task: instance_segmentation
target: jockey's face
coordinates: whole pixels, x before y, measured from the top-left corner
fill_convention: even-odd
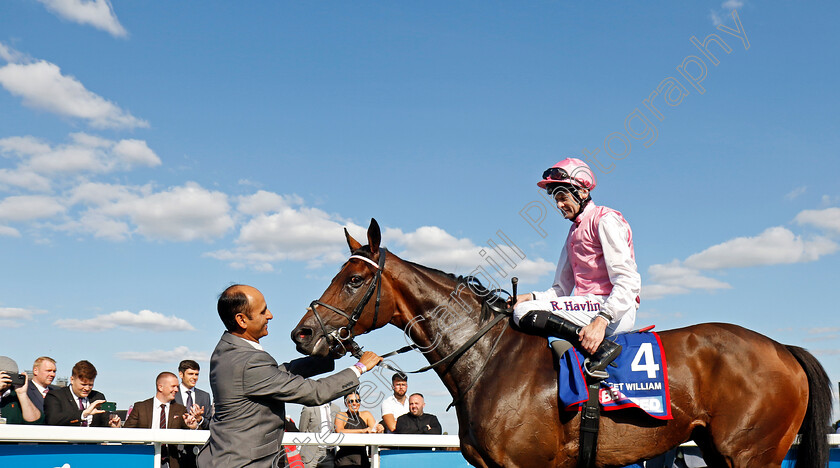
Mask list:
[[[566,189],[559,188],[554,191],[554,198],[558,208],[563,214],[564,218],[569,219],[573,219],[579,212],[581,208],[580,204],[574,196]],[[585,189],[579,189],[578,194],[582,200],[587,198],[589,192]]]

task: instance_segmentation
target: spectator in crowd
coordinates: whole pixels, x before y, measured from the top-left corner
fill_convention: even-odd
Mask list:
[[[173,401],[179,389],[178,378],[172,372],[161,372],[156,379],[156,392],[154,397],[134,403],[125,423],[126,428],[194,429],[198,427],[197,421],[187,410],[185,406]],[[161,460],[161,467],[179,468],[180,457],[174,446],[164,445],[162,449]]]
[[[398,417],[395,433],[402,434],[442,434],[442,429],[437,417],[431,414],[425,414],[424,411],[425,404],[423,395],[419,393],[414,393],[409,398],[409,413]]]
[[[179,363],[178,372],[180,380],[179,390],[175,396],[175,402],[186,407],[188,412],[198,421],[198,429],[208,430],[212,417],[212,410],[211,398],[208,392],[198,389],[196,386],[200,370],[199,364],[193,360],[184,360]],[[185,468],[196,468],[196,457],[200,449],[200,445],[177,445],[180,467]]]
[[[56,375],[56,363],[54,359],[42,355],[35,360],[32,369],[33,377],[30,382],[28,390],[28,395],[33,404],[43,413],[44,398],[49,391],[59,388],[51,385]]]
[[[361,400],[359,394],[354,391],[345,396],[344,400],[347,411],[336,414],[334,421],[336,432],[341,433],[377,433],[377,423],[369,411],[360,411]],[[335,467],[366,468],[370,467],[370,461],[366,451],[366,447],[360,446],[341,446],[336,454],[335,463]]]
[[[27,374],[19,374],[19,369],[15,361],[5,356],[0,356],[0,417],[4,418],[7,424],[30,424],[43,422],[43,414],[30,399],[27,393],[30,383]],[[13,385],[13,377],[23,376],[23,385]]]
[[[303,406],[300,417],[300,431],[318,434],[316,441],[327,442],[333,439],[328,436],[336,431],[333,416],[339,413],[339,407],[333,403],[326,403],[319,406]],[[327,445],[303,445],[300,450],[301,457],[305,468],[334,468],[335,447]]]
[[[264,295],[250,285],[232,285],[219,296],[217,311],[226,328],[211,357],[210,368],[210,384],[216,406],[216,414],[225,414],[225,418],[215,417],[210,427],[210,438],[198,455],[197,464],[200,468],[222,468],[247,466],[251,468],[264,468],[284,466],[286,458],[282,445],[285,420],[285,403],[290,402],[308,405],[319,405],[330,401],[358,387],[361,374],[377,365],[382,359],[372,352],[365,352],[357,363],[335,374],[315,380],[304,378],[334,369],[335,361],[328,358],[307,357],[278,366],[273,357],[264,351],[259,341],[268,334],[268,321],[274,317],[267,307]]]
[[[395,373],[392,377],[392,381],[393,395],[386,398],[381,405],[382,422],[386,433],[394,432],[396,428],[396,421],[398,417],[409,412],[409,404],[407,396],[407,375],[400,373]]]
[[[210,394],[196,387],[197,382],[200,370],[199,364],[193,360],[182,360],[179,365],[178,371],[181,382],[179,387],[179,391],[175,396],[175,402],[185,406],[190,413],[195,417],[199,424],[199,429],[209,429],[210,422],[212,418],[212,407]]]
[[[107,400],[103,394],[93,389],[94,382],[97,375],[96,369],[88,360],[81,360],[73,366],[69,386],[48,392],[44,401],[45,418],[48,425],[71,426],[120,427],[121,420],[116,413],[110,415],[98,407]]]

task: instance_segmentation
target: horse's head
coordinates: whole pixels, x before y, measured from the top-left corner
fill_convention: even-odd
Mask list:
[[[339,358],[348,352],[355,353],[358,349],[354,337],[385,325],[390,321],[395,309],[393,295],[383,274],[386,267],[387,250],[380,248],[381,235],[378,223],[373,218],[367,232],[368,246],[363,246],[345,230],[345,234],[351,254],[350,258],[332,280],[330,285],[318,300],[312,302],[307,312],[292,332],[292,339],[296,344],[297,350],[303,354]]]

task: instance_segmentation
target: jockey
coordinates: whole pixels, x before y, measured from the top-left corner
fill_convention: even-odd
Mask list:
[[[554,283],[549,290],[518,295],[513,317],[514,323],[526,333],[563,338],[581,349],[589,358],[589,372],[602,371],[620,354],[621,346],[603,337],[633,330],[641,286],[641,278],[637,270],[630,226],[618,211],[593,204],[590,194],[597,184],[593,172],[583,161],[575,158],[566,158],[545,171],[542,179],[537,185],[552,195],[564,217],[573,222],[557,265]]]

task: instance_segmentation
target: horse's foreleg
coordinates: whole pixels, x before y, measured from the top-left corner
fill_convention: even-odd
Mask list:
[[[461,445],[461,453],[464,458],[472,465],[479,468],[491,468],[484,461],[480,453],[471,445],[467,445],[462,442]]]

